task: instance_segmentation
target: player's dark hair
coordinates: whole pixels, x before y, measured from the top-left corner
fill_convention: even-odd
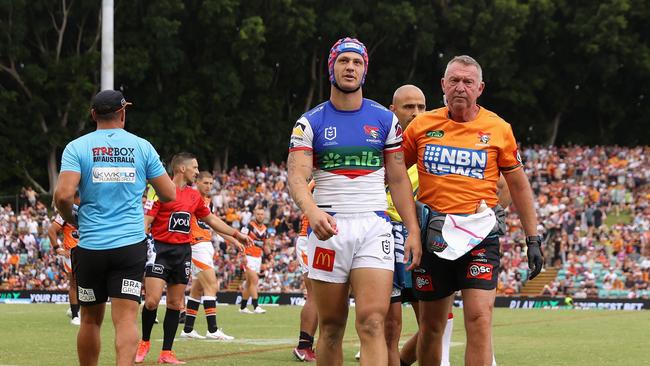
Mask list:
[[[175,154],[172,159],[171,161],[172,171],[174,172],[178,171],[178,170],[180,166],[185,164],[189,161],[197,158],[193,154],[186,152],[180,152],[182,153]]]

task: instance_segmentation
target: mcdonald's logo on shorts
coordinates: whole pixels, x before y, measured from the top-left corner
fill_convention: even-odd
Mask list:
[[[334,262],[335,258],[335,252],[334,250],[322,248],[317,246],[315,250],[313,264],[313,268],[331,272],[333,271]]]

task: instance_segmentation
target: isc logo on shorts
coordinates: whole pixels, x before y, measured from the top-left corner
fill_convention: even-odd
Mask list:
[[[180,212],[173,212],[170,216],[168,226],[168,232],[178,232],[188,234],[190,231],[190,222],[191,214],[187,212],[178,211]]]
[[[96,297],[93,289],[88,289],[77,286],[78,288],[78,297],[79,301],[86,302],[92,302],[96,301]]]
[[[429,292],[433,291],[433,286],[431,278],[429,275],[417,275],[415,278],[415,282],[416,290],[421,291],[425,291]]]
[[[124,294],[132,295],[136,296],[140,296],[141,292],[141,282],[133,280],[128,279],[124,279],[123,278],[122,283],[121,293]]]
[[[441,175],[455,174],[480,179],[484,179],[484,175],[487,164],[487,152],[483,150],[466,149],[432,144],[427,144],[423,156],[423,164],[428,173],[443,176]]]
[[[480,279],[485,280],[492,280],[493,272],[493,265],[485,263],[470,263],[467,274],[467,278],[471,279],[472,278]]]

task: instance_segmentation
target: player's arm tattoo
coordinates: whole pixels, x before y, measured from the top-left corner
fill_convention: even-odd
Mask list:
[[[295,153],[290,153],[287,162],[287,167],[289,175],[289,182],[290,186],[300,186],[305,184],[309,182],[309,176],[305,177],[302,172],[312,168],[309,164],[302,162],[297,161]],[[290,189],[290,192],[295,204],[302,210],[304,210],[304,199],[292,189]],[[309,150],[304,150],[303,152],[304,156],[308,156],[309,157],[313,156],[313,151]]]
[[[287,161],[287,167],[288,171],[295,169],[296,162],[295,161],[295,157],[293,154],[289,154]]]
[[[397,152],[393,154],[395,161],[399,163],[403,163],[404,161],[404,153],[402,152]]]
[[[294,200],[294,201],[298,207],[302,210],[304,210],[303,205],[303,201],[300,199],[296,199],[298,200]]]

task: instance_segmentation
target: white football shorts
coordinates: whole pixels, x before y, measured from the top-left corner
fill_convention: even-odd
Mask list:
[[[325,241],[319,240],[313,232],[309,233],[308,238],[309,278],[332,283],[346,283],[349,278],[350,271],[357,268],[373,268],[394,271],[394,242],[390,220],[384,212],[368,212],[364,213],[334,213],[338,234]]]
[[[213,259],[215,251],[213,244],[210,242],[199,242],[191,246],[192,250],[192,266],[191,264],[192,272],[192,278],[196,279],[199,273],[205,270],[212,269],[214,268],[214,261]]]

